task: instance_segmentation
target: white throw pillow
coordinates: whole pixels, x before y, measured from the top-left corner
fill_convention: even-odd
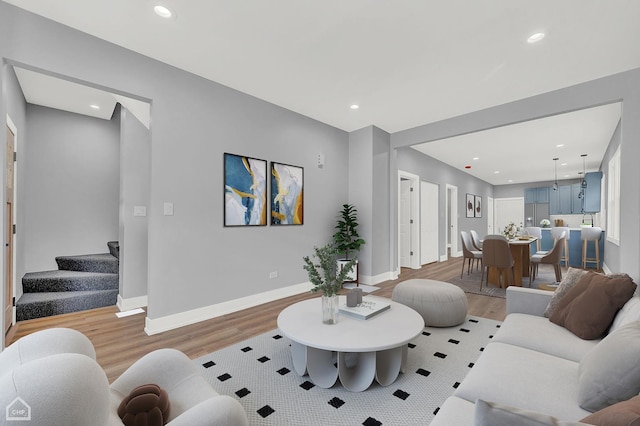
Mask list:
[[[609,330],[609,334],[613,332],[625,325],[635,321],[640,321],[640,297],[634,296],[624,305],[616,315],[612,324]]]
[[[475,404],[475,426],[541,426],[545,425],[554,426],[570,426],[587,425],[584,423],[558,420],[557,418],[541,413],[492,402],[488,402],[478,399]]]
[[[637,358],[640,353],[640,322],[636,321],[623,326],[607,336],[586,354],[580,362],[579,366],[578,389],[578,403],[583,409],[594,412],[619,402],[627,400],[640,393],[640,363]]]

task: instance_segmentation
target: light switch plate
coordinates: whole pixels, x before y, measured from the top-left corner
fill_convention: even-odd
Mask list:
[[[169,202],[165,202],[164,205],[164,215],[167,216],[172,216],[174,213],[174,208],[173,203]]]
[[[134,206],[134,210],[133,213],[134,217],[144,217],[147,215],[146,210],[146,206]]]

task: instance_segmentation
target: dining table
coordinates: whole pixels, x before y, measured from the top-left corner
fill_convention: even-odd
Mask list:
[[[529,277],[530,273],[530,262],[531,244],[535,242],[538,238],[530,236],[514,237],[508,241],[510,249],[514,262],[514,273],[513,279],[509,270],[500,270],[490,266],[488,273],[488,282],[500,286],[504,286],[513,285],[522,287],[523,277]]]

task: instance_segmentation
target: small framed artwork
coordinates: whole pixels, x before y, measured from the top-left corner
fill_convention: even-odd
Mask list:
[[[243,226],[267,226],[267,161],[246,156],[224,153],[224,227]]]
[[[475,196],[472,194],[466,194],[466,216],[467,218],[471,218],[475,217],[475,212],[474,214],[475,208]]]
[[[482,197],[480,196],[475,196],[475,201],[474,205],[475,205],[474,209],[474,213],[476,218],[481,218],[482,216]]]
[[[304,186],[304,168],[275,162],[271,162],[271,225],[303,225],[304,200],[303,196]]]

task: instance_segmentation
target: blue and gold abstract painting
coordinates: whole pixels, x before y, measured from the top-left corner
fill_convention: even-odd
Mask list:
[[[304,169],[300,167],[273,162],[271,164],[271,225],[303,225],[303,185]]]
[[[224,153],[224,226],[266,226],[267,222],[267,174],[267,161],[244,156]]]

